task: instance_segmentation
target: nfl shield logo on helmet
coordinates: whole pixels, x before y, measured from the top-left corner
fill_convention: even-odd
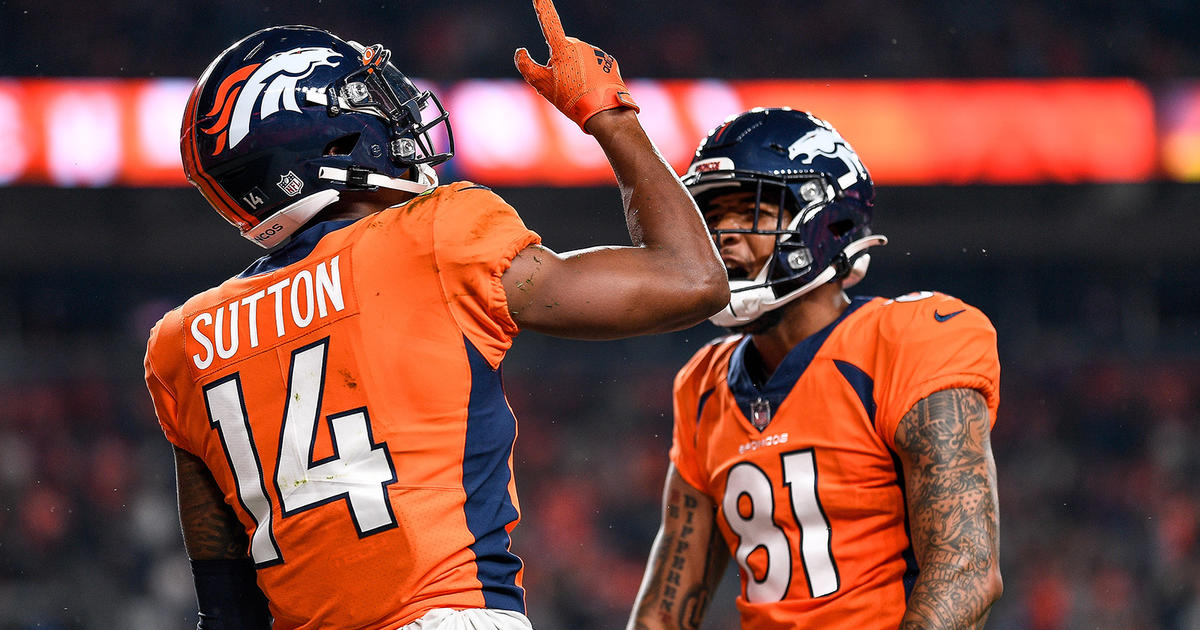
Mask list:
[[[281,180],[277,183],[278,187],[286,193],[289,197],[293,197],[299,194],[302,190],[303,186],[303,181],[292,171],[290,171],[281,177]]]

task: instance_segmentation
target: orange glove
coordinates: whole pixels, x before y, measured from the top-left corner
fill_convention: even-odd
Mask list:
[[[550,58],[547,65],[538,64],[532,60],[526,47],[516,50],[514,60],[517,68],[527,82],[560,111],[586,132],[584,126],[590,118],[599,112],[620,107],[630,107],[636,112],[641,111],[630,95],[619,73],[619,67],[615,59],[600,49],[573,37],[566,37],[552,0],[532,0],[542,31],[550,50]]]

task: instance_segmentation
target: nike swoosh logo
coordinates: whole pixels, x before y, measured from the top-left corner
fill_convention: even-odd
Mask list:
[[[944,322],[966,311],[962,308],[961,310],[950,313],[944,315],[940,314],[936,309],[934,313],[934,318],[939,322]]]

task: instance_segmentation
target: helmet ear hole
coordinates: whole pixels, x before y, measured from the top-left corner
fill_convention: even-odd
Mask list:
[[[829,230],[835,237],[839,238],[841,237],[853,229],[854,223],[849,219],[844,219],[831,223],[829,226]]]
[[[354,133],[336,139],[327,144],[323,151],[323,155],[329,156],[334,155],[349,155],[358,143],[360,134]]]

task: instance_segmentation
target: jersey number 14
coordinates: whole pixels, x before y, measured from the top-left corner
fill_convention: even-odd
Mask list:
[[[327,503],[344,500],[360,538],[392,528],[397,524],[385,487],[396,481],[396,473],[385,443],[373,442],[367,409],[363,407],[327,416],[334,455],[315,462],[312,453],[320,417],[329,341],[328,337],[293,352],[278,454],[273,480],[283,519]],[[238,372],[205,386],[204,394],[212,426],[219,432],[229,464],[236,481],[238,498],[242,506],[255,519],[256,527],[250,541],[250,555],[258,567],[284,562],[273,532],[272,505],[264,483],[261,459],[256,450]]]

